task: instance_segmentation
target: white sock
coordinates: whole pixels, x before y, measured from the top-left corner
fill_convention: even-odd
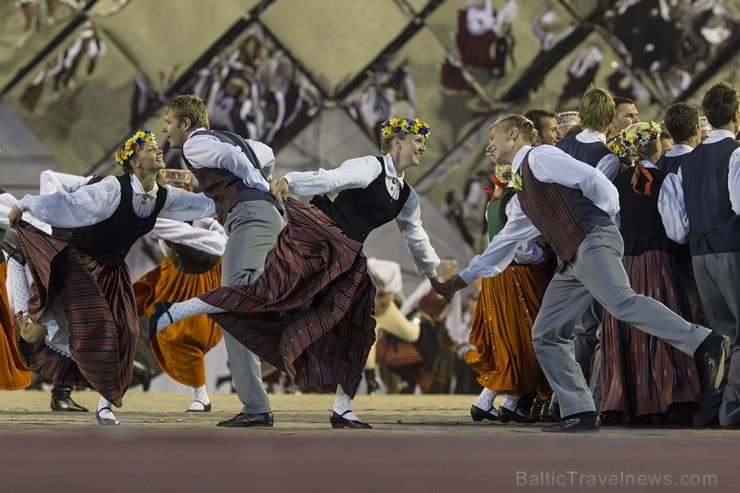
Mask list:
[[[201,411],[205,409],[205,405],[209,404],[210,402],[206,389],[206,385],[201,386],[193,388],[193,401],[187,410],[197,410]]]
[[[516,394],[510,394],[505,396],[503,402],[502,400],[501,406],[507,409],[512,411],[516,411],[518,406],[519,398],[520,400],[520,395]]]
[[[345,393],[340,385],[337,386],[335,402],[332,410],[346,419],[360,421],[360,420],[351,410],[351,398]]]
[[[117,419],[113,413],[111,404],[108,400],[101,396],[98,404],[97,411],[101,418],[110,419]]]
[[[8,258],[8,271],[10,276],[13,293],[15,312],[21,312],[25,314],[28,312],[28,303],[31,296],[31,292],[25,268],[12,258]]]
[[[158,332],[171,324],[192,316],[202,314],[208,314],[225,313],[226,311],[204,302],[198,298],[192,298],[192,299],[177,303],[175,303],[168,309],[169,317],[165,314],[159,318],[157,325]],[[170,322],[170,316],[172,320]]]
[[[484,388],[483,390],[475,401],[473,405],[485,411],[490,411],[493,407],[493,401],[495,397],[500,392]]]

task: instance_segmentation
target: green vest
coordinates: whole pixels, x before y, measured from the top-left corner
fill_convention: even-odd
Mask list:
[[[507,222],[507,217],[505,211],[506,206],[515,193],[515,190],[512,186],[504,189],[496,200],[487,204],[486,216],[488,228],[488,237],[489,243],[493,238],[493,237],[501,231]]]

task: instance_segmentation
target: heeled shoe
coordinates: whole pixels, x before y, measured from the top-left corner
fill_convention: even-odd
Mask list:
[[[207,403],[207,404],[199,400],[193,400],[191,404],[191,405],[197,403],[201,404],[203,407],[203,409],[193,409],[189,408],[185,411],[187,412],[210,412],[212,408],[211,402]]]
[[[96,418],[99,424],[103,426],[120,425],[119,421],[115,418],[105,418],[100,415],[100,412],[104,410],[109,410],[112,414],[112,409],[109,407],[104,407],[97,410],[96,413]]]
[[[344,415],[353,412],[350,410],[348,410],[341,414],[341,415],[334,411],[333,410],[330,417],[330,421],[332,428],[344,428],[367,429],[372,429],[372,426],[370,424],[363,422],[359,420],[354,420],[345,418]]]
[[[148,333],[148,340],[150,341],[154,339],[158,331],[157,327],[159,319],[165,314],[169,319],[169,323],[168,325],[173,323],[174,321],[168,310],[172,305],[173,303],[165,301],[155,303],[154,308],[154,312],[149,320]]]

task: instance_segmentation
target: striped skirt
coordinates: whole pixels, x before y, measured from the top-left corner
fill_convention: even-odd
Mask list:
[[[488,389],[513,394],[525,394],[535,390],[543,398],[549,398],[551,392],[546,378],[536,358],[532,341],[531,330],[541,304],[548,281],[541,267],[526,265],[512,265],[495,277],[483,279],[480,296],[474,312],[469,342],[478,349],[467,351],[464,358],[466,363],[479,374],[478,382]]]
[[[0,329],[2,329],[0,336],[0,389],[7,390],[15,390],[27,387],[31,381],[31,373],[26,367],[20,357],[16,345],[13,324],[13,318],[11,314],[9,303],[9,298],[6,289],[7,262],[0,262]]]
[[[700,401],[701,386],[694,358],[674,348],[666,343],[616,319],[604,310],[601,340],[603,359],[601,370],[601,385],[602,391],[601,412],[617,412],[634,417],[666,413],[671,405],[683,403],[697,409]],[[672,255],[665,251],[651,250],[640,255],[624,257],[622,261],[633,289],[637,293],[654,298],[682,317],[691,320],[691,313],[687,298],[678,280],[675,261]]]
[[[252,285],[223,286],[199,297],[204,301],[228,312],[211,316],[220,326],[261,358],[289,375],[299,387],[318,387],[334,393],[340,384],[348,395],[353,396],[360,382],[369,351],[375,340],[375,321],[373,317],[375,289],[367,273],[367,262],[362,250],[362,244],[348,238],[330,218],[317,209],[291,199],[286,204],[287,225],[279,235],[276,247],[268,255],[263,275]]]
[[[19,353],[30,370],[58,384],[93,388],[118,408],[131,380],[136,344],[139,333],[134,296],[128,268],[125,264],[115,267],[107,267],[97,262],[84,252],[79,251],[66,240],[49,235],[22,221],[16,230],[33,279],[29,312],[32,319],[37,320],[51,307],[52,296],[58,296],[64,307],[68,322],[71,358],[53,350],[44,343],[33,345],[17,338]]]
[[[198,315],[180,321],[157,333],[156,337],[150,342],[152,353],[163,370],[172,378],[181,384],[193,387],[199,387],[206,384],[205,365],[205,354],[220,341],[222,337],[220,328],[206,315]],[[172,256],[164,258],[161,264],[143,276],[133,284],[139,316],[152,316],[154,303],[164,300],[175,302],[183,301],[195,297],[219,286],[221,274],[221,260],[207,272],[195,274],[182,272],[175,267]]]

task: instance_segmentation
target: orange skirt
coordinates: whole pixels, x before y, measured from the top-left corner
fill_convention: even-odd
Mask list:
[[[153,354],[164,371],[177,382],[190,387],[199,387],[206,384],[204,355],[222,339],[220,327],[208,315],[198,315],[180,321],[159,332],[150,344]],[[152,315],[154,303],[161,301],[180,302],[200,295],[220,286],[221,269],[222,259],[206,273],[190,274],[182,272],[175,268],[171,255],[164,259],[160,265],[134,282],[134,288],[139,316]]]
[[[551,393],[546,379],[537,361],[532,343],[531,330],[549,281],[539,266],[515,265],[507,268],[498,276],[483,279],[480,296],[473,317],[469,342],[478,349],[466,351],[465,362],[479,374],[478,382],[488,389],[513,394],[525,394],[536,390],[542,398],[548,398]]]
[[[7,262],[2,262],[0,265],[0,328],[2,328],[2,334],[0,338],[0,380],[0,389],[7,390],[15,390],[24,388],[30,385],[32,373],[26,367],[20,357],[17,349],[13,327],[13,318],[10,311],[9,298],[6,290]]]

